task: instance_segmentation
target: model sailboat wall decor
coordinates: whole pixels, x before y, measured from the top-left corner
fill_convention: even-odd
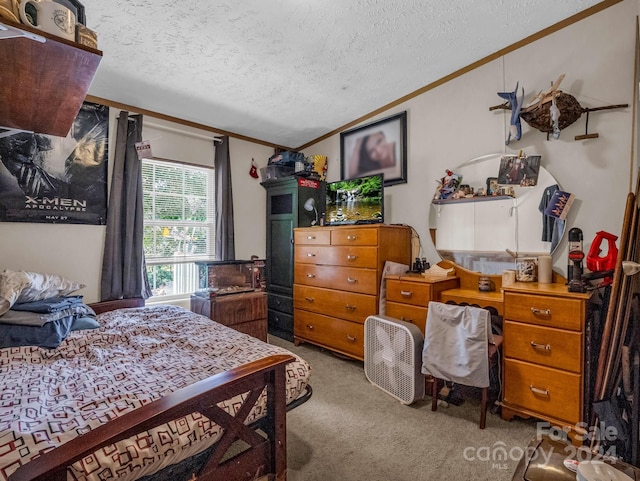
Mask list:
[[[510,129],[506,141],[507,146],[513,140],[520,140],[521,134],[520,118],[533,128],[552,135],[554,139],[558,139],[561,131],[578,120],[582,114],[586,112],[585,134],[575,136],[575,140],[581,140],[599,138],[599,133],[588,134],[588,128],[589,112],[608,110],[628,107],[628,104],[618,104],[589,108],[582,107],[577,99],[570,94],[557,89],[564,78],[566,74],[561,74],[548,90],[540,91],[526,106],[522,106],[524,97],[524,87],[519,100],[517,91],[519,83],[516,84],[516,88],[513,92],[497,93],[500,97],[506,99],[505,103],[490,107],[490,111],[501,109],[511,110]]]

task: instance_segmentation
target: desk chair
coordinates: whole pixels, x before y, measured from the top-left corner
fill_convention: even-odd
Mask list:
[[[493,335],[491,329],[491,316],[489,311],[478,307],[447,304],[433,301],[429,302],[422,358],[422,373],[433,377],[432,388],[432,411],[436,411],[439,380],[449,381],[463,385],[477,387],[482,389],[480,429],[485,429],[488,392],[490,384],[490,362],[497,354],[502,341],[502,336]]]

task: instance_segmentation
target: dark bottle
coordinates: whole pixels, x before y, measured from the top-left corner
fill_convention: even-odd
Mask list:
[[[569,230],[568,235],[568,255],[567,278],[569,282],[582,276],[582,259],[584,258],[583,239],[583,234],[581,228],[574,227]]]

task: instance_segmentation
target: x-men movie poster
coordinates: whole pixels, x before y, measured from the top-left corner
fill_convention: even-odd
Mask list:
[[[85,101],[65,138],[41,134],[0,129],[0,221],[13,222],[64,223],[77,224],[105,224],[107,205],[107,172],[109,107]]]

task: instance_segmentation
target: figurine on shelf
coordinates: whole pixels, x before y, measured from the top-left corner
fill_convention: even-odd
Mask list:
[[[450,170],[446,170],[446,175],[440,179],[440,185],[437,191],[436,195],[436,199],[447,199],[453,196],[457,191],[460,185],[463,177],[459,175]]]

